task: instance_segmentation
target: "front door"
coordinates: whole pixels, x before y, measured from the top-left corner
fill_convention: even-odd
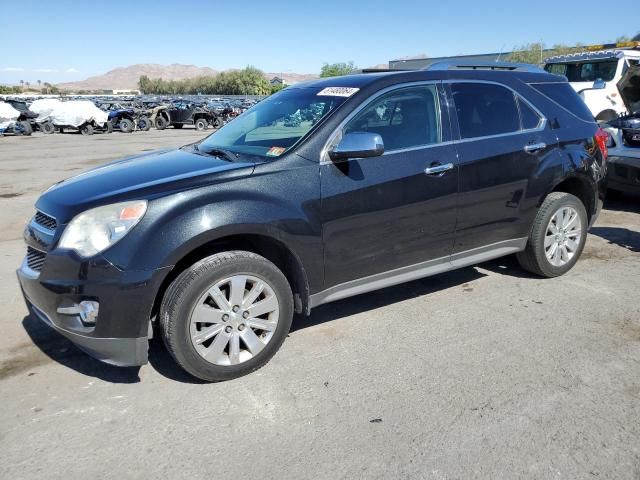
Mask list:
[[[433,83],[399,87],[384,93],[369,101],[342,129],[342,134],[353,132],[371,132],[380,134],[386,148],[383,156],[334,162],[326,161],[321,164],[321,179],[323,238],[325,250],[325,283],[327,287],[435,259],[446,260],[451,253],[455,228],[458,173],[455,149],[451,143],[442,141],[450,139],[449,122],[443,120],[444,113],[440,107],[442,94],[439,86]],[[443,172],[430,174],[424,170],[442,165]]]

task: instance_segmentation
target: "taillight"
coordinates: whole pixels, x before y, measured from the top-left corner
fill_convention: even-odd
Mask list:
[[[601,128],[594,134],[594,139],[600,150],[602,154],[604,162],[606,161],[608,156],[608,151],[607,144],[609,139],[609,135],[606,131]]]

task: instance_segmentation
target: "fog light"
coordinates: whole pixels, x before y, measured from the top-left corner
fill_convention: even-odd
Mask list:
[[[80,312],[80,316],[83,323],[91,324],[95,324],[98,316],[99,310],[99,306],[98,302],[94,301],[82,301],[79,305]]]
[[[95,324],[99,313],[99,303],[96,301],[84,301],[69,307],[60,307],[56,310],[59,314],[68,315],[79,315],[84,324]]]

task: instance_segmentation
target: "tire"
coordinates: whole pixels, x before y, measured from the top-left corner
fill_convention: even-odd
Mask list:
[[[33,132],[33,130],[29,121],[18,121],[14,127],[14,132],[19,135],[26,136],[30,136]]]
[[[121,132],[126,133],[131,133],[134,129],[135,126],[133,122],[129,119],[124,118],[120,120],[119,124],[119,128]]]
[[[223,120],[220,118],[222,117],[217,117],[213,120],[212,125],[215,129],[220,128],[223,124]]]
[[[94,134],[94,130],[93,126],[89,124],[85,124],[85,125],[81,127],[80,132],[81,130],[82,135],[92,135]]]
[[[571,269],[580,257],[586,241],[588,224],[587,212],[583,203],[576,196],[563,192],[552,192],[546,197],[537,214],[530,232],[525,250],[520,252],[516,256],[522,268],[539,276],[550,278],[562,275]],[[575,241],[574,231],[567,228],[567,233],[552,233],[554,215],[572,211],[576,213],[580,232],[579,239]],[[548,254],[555,254],[556,250],[561,257],[556,259],[560,263],[554,265],[554,259],[548,259]],[[564,262],[564,253],[562,247],[555,245],[556,241],[567,245],[565,249],[569,258]],[[575,246],[570,248],[566,243],[572,239]],[[545,247],[545,238],[552,243]],[[570,229],[576,225],[572,219]]]
[[[164,130],[168,125],[168,121],[162,116],[157,116],[155,120],[155,125],[156,129],[160,130]]]
[[[275,265],[259,255],[244,251],[230,251],[216,254],[201,260],[180,274],[168,288],[161,303],[159,320],[161,333],[166,347],[177,363],[186,371],[195,377],[207,381],[225,381],[248,374],[262,367],[275,355],[289,332],[293,316],[293,298],[290,286],[285,276]],[[264,288],[257,298],[249,303],[253,306],[270,298],[270,303],[277,301],[277,309],[270,313],[268,319],[248,318],[231,312],[230,306],[224,308],[207,293],[217,284],[223,284],[218,292],[223,292],[224,302],[231,300],[231,287],[225,280],[234,277],[247,277],[246,290],[242,287],[242,298],[246,298],[252,288],[262,281]],[[216,322],[192,323],[192,314],[198,306],[205,308],[218,307],[209,311],[218,313]],[[191,338],[216,325],[224,326],[223,330],[201,342],[196,342]],[[263,332],[240,322],[249,323],[260,321],[275,329]],[[231,356],[231,344],[237,345],[236,356]],[[214,356],[212,361],[208,361],[202,351]],[[241,308],[251,308],[238,302]],[[255,354],[250,347],[250,343],[255,346]],[[240,362],[233,365],[232,358]],[[221,316],[226,311],[227,320]],[[203,318],[210,318],[207,311]],[[244,337],[252,341],[246,344]],[[237,339],[234,344],[232,337]]]
[[[47,134],[52,134],[55,132],[55,128],[53,124],[52,123],[47,121],[48,122],[41,123],[40,125],[40,129],[42,133]]]
[[[200,118],[196,120],[195,125],[196,130],[201,131],[203,131],[207,129],[209,125],[207,120],[203,118]]]
[[[151,126],[151,122],[148,117],[144,116],[141,116],[138,120],[138,128],[143,131],[147,131],[150,130]]]
[[[106,124],[106,133],[113,133],[113,125],[111,121],[107,121]]]
[[[176,123],[178,124],[173,124],[173,128],[176,129],[182,129],[184,125],[180,123]]]

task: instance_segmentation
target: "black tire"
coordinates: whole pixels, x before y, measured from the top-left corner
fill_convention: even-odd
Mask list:
[[[182,129],[184,125],[180,123],[175,123],[177,124],[173,124],[173,128],[176,129]]]
[[[134,129],[134,122],[129,119],[124,118],[120,120],[119,124],[119,128],[121,132],[126,133],[131,133]]]
[[[186,371],[195,377],[207,381],[221,381],[233,379],[250,373],[264,366],[276,353],[284,341],[290,329],[293,316],[293,298],[290,286],[285,276],[275,265],[259,255],[244,251],[230,251],[216,254],[201,260],[180,274],[168,288],[161,303],[159,319],[161,333],[166,347],[177,363]],[[269,342],[252,358],[235,365],[217,365],[206,360],[198,353],[192,343],[190,335],[190,314],[201,297],[214,283],[236,274],[248,274],[267,282],[273,291],[279,303],[279,316],[277,326]]]
[[[215,118],[212,123],[212,126],[215,128],[219,128],[223,125],[223,121],[221,117],[215,117]]]
[[[516,256],[522,268],[539,276],[550,278],[562,275],[574,266],[583,251],[587,236],[588,218],[585,207],[581,200],[573,195],[562,192],[552,192],[546,197],[539,210],[535,219],[529,235],[527,245],[524,251],[519,252]],[[563,207],[572,207],[578,214],[581,224],[581,235],[579,244],[573,256],[566,264],[559,266],[552,265],[546,256],[544,244],[548,226],[554,214]]]
[[[155,125],[156,129],[160,130],[164,130],[168,125],[168,121],[162,116],[157,116],[155,120]]]
[[[33,130],[29,121],[17,121],[16,126],[15,125],[14,130],[18,135],[29,136],[33,133]]]
[[[55,128],[53,124],[52,123],[47,121],[48,122],[44,122],[39,125],[40,129],[41,132],[45,134],[52,134],[55,132]]]
[[[94,130],[93,126],[89,124],[86,124],[82,126],[80,130],[83,136],[84,135],[92,135],[94,134]]]
[[[148,131],[151,127],[151,122],[148,117],[144,116],[141,116],[138,120],[138,128],[143,131]]]
[[[208,128],[209,124],[207,120],[203,118],[200,118],[196,120],[195,125],[196,130],[200,131],[204,131]]]
[[[111,121],[107,121],[106,124],[106,133],[112,133],[113,131],[113,123]]]

